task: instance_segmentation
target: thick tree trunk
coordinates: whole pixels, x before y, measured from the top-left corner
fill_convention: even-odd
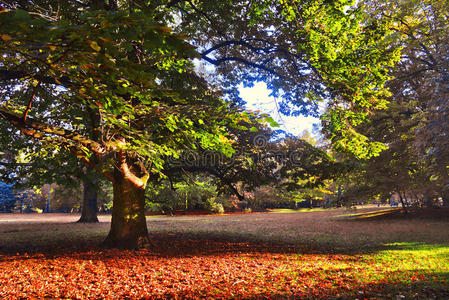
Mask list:
[[[114,171],[113,194],[112,223],[110,231],[104,243],[106,247],[133,249],[148,248],[150,244],[144,210],[145,202],[145,185],[139,186],[131,179],[123,174],[124,173],[117,169]]]
[[[86,176],[83,181],[84,194],[83,195],[83,202],[81,218],[78,222],[83,223],[94,223],[99,222],[97,215],[97,192],[95,179],[93,179],[94,173],[90,170],[88,170]]]

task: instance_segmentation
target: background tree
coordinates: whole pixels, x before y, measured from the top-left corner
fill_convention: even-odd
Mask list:
[[[147,188],[147,206],[148,210],[154,213],[175,214],[177,210],[186,213],[190,210],[195,210],[196,212],[207,211],[213,213],[224,213],[224,205],[230,208],[226,203],[220,203],[217,187],[213,178],[207,174],[201,175],[188,174],[183,177],[183,181],[174,182],[168,180],[164,180],[157,183],[150,183]],[[223,196],[223,202],[227,202]]]
[[[16,203],[19,199],[18,195],[15,193],[11,184],[7,184],[3,182],[0,181],[0,205],[2,212],[10,212],[16,205]]]
[[[55,151],[50,147],[46,147],[46,145],[27,139],[16,132],[2,126],[1,130],[6,138],[1,139],[0,151],[4,153],[1,163],[5,166],[0,169],[1,177],[4,181],[14,183],[17,189],[40,187],[46,184],[50,184],[54,183],[65,189],[64,194],[75,193],[69,197],[76,202],[67,202],[68,206],[63,209],[71,209],[75,206],[79,207],[78,199],[76,194],[80,192],[80,186],[82,186],[82,197],[81,214],[80,222],[98,222],[97,214],[98,208],[98,190],[101,182],[104,184],[99,176],[94,173],[90,167],[79,161],[68,151]]]
[[[401,199],[410,198],[431,206],[432,199],[439,196],[446,197],[448,179],[447,174],[447,112],[446,108],[448,96],[445,87],[445,77],[447,73],[447,59],[448,55],[447,39],[449,32],[446,1],[369,1],[366,5],[373,18],[389,18],[395,21],[392,26],[397,33],[394,42],[403,47],[402,59],[393,71],[394,79],[387,83],[392,93],[392,103],[386,111],[378,111],[371,118],[372,122],[367,126],[359,127],[362,133],[387,144],[390,148],[372,161],[361,163],[353,194],[358,197],[369,194],[373,197],[380,194],[384,200],[393,193],[397,193]]]
[[[255,199],[254,192],[261,196],[267,187],[271,196],[300,190],[307,190],[313,193],[321,194],[317,191],[328,180],[340,174],[342,165],[336,162],[323,151],[301,138],[293,137],[282,137],[276,132],[261,124],[253,126],[250,130],[246,129],[251,124],[240,124],[237,128],[230,130],[229,136],[233,137],[235,153],[230,157],[226,157],[217,152],[200,150],[195,152],[189,151],[180,156],[180,160],[170,160],[165,166],[163,171],[174,187],[187,178],[189,173],[209,175],[213,176],[215,185],[219,194],[234,194],[239,201],[254,209],[263,208],[259,200]],[[282,202],[292,202],[292,200],[287,200],[283,198]]]

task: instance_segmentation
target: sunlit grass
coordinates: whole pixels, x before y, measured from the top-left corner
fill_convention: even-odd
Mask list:
[[[354,219],[358,219],[369,218],[378,216],[385,215],[389,214],[393,212],[397,212],[401,210],[397,208],[390,208],[388,209],[382,209],[374,211],[358,213],[355,212],[351,213],[347,213],[335,216],[336,217],[341,218],[345,218],[350,217]]]
[[[391,243],[385,245],[388,250],[379,251],[379,252],[375,254],[376,259],[386,264],[393,271],[423,271],[439,273],[449,272],[449,244],[433,244],[411,243]]]

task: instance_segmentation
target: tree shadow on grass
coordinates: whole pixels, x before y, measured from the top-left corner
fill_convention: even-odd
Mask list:
[[[257,254],[255,255],[271,254],[327,255],[336,256],[341,255],[347,261],[358,261],[362,259],[359,255],[375,254],[384,251],[410,251],[412,256],[414,252],[433,251],[434,255],[446,260],[449,256],[449,244],[428,244],[421,242],[408,242],[384,244],[360,251],[356,249],[334,249],[328,244],[329,249],[320,245],[309,244],[305,245],[293,245],[284,243],[259,241],[254,236],[242,234],[237,236],[231,236],[208,232],[203,235],[199,232],[194,234],[178,232],[174,233],[160,232],[151,234],[151,240],[154,248],[135,252],[139,255],[166,258],[212,257],[226,255]],[[72,256],[82,260],[106,260],[115,256],[119,258],[128,255],[134,251],[123,251],[119,249],[105,249],[100,246],[104,236],[90,237],[62,238],[41,244],[23,244],[8,246],[0,248],[0,261],[7,258],[14,260],[19,260],[39,257],[54,258]]]
[[[292,240],[286,240],[283,236],[271,235],[265,236],[259,233],[228,231],[217,228],[196,228],[185,230],[181,228],[176,229],[167,224],[150,233],[154,248],[148,252],[154,255],[169,257],[186,257],[198,255],[207,256],[212,256],[225,253],[274,253],[285,254],[290,253],[303,254],[307,253],[352,255],[374,253],[379,251],[399,249],[399,244],[394,245],[394,242],[426,244],[441,244],[440,240],[425,239],[422,235],[412,234],[402,238],[399,233],[386,238],[370,240],[362,235],[347,241],[341,241],[342,234],[333,236],[329,233],[319,234],[313,236],[299,235]],[[0,254],[9,255],[19,253],[42,253],[49,256],[64,255],[85,252],[102,252],[101,243],[106,236],[109,225],[105,223],[89,225],[77,224],[55,223],[50,225],[36,223],[31,225],[24,225],[18,229],[12,226],[0,230]],[[406,215],[401,214],[400,210],[394,209],[382,214],[378,212],[358,214],[340,219],[349,224],[365,223],[370,224],[374,221],[382,221],[378,224],[373,224],[370,228],[383,226],[382,220],[407,220],[428,219],[449,222],[449,209],[427,209],[412,211]],[[9,236],[10,243],[4,241],[3,235]],[[22,236],[21,239],[15,239],[15,235]],[[150,220],[149,224],[150,230],[152,225]],[[41,230],[35,234],[34,230]],[[43,239],[38,235],[44,235]]]
[[[386,246],[380,245],[367,249],[362,249],[354,245],[345,248],[335,245],[333,241],[299,240],[294,243],[283,242],[276,239],[265,238],[249,233],[233,233],[195,230],[195,232],[186,232],[173,230],[169,232],[156,232],[150,233],[150,240],[153,247],[149,249],[148,254],[167,258],[201,256],[213,256],[225,254],[254,253],[287,254],[311,254],[354,255],[388,249]],[[86,253],[86,258],[95,252],[101,253],[107,250],[102,247],[102,243],[106,235],[92,236],[78,235],[72,236],[56,235],[46,239],[39,239],[15,241],[10,244],[0,243],[0,255],[43,254],[47,257],[65,256],[80,253]]]
[[[223,254],[240,253],[276,253],[280,254],[291,253],[298,253],[302,252],[296,247],[290,245],[269,243],[259,243],[255,241],[248,242],[250,238],[244,235],[227,239],[227,236],[206,234],[204,236],[200,234],[176,233],[157,232],[150,234],[150,239],[152,243],[152,248],[146,251],[149,255],[168,258],[173,257],[211,256]],[[5,244],[0,244],[0,260],[2,255],[7,256],[14,256],[19,259],[32,257],[36,254],[42,254],[48,257],[54,257],[85,253],[88,260],[95,253],[101,254],[109,251],[101,246],[105,236],[96,237],[60,237],[47,241],[41,241],[32,243],[22,242],[9,245]],[[114,249],[120,251],[122,249]]]

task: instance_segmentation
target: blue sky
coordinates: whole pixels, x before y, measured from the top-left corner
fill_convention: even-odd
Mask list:
[[[246,106],[249,110],[255,111],[259,110],[260,112],[269,114],[280,125],[280,129],[284,130],[289,133],[296,135],[300,135],[305,129],[312,133],[314,123],[315,124],[320,124],[319,118],[298,116],[299,117],[290,117],[282,115],[278,112],[275,98],[269,96],[270,92],[267,88],[265,83],[261,82],[256,82],[252,88],[244,88],[243,85],[239,87],[240,95],[247,103]]]

